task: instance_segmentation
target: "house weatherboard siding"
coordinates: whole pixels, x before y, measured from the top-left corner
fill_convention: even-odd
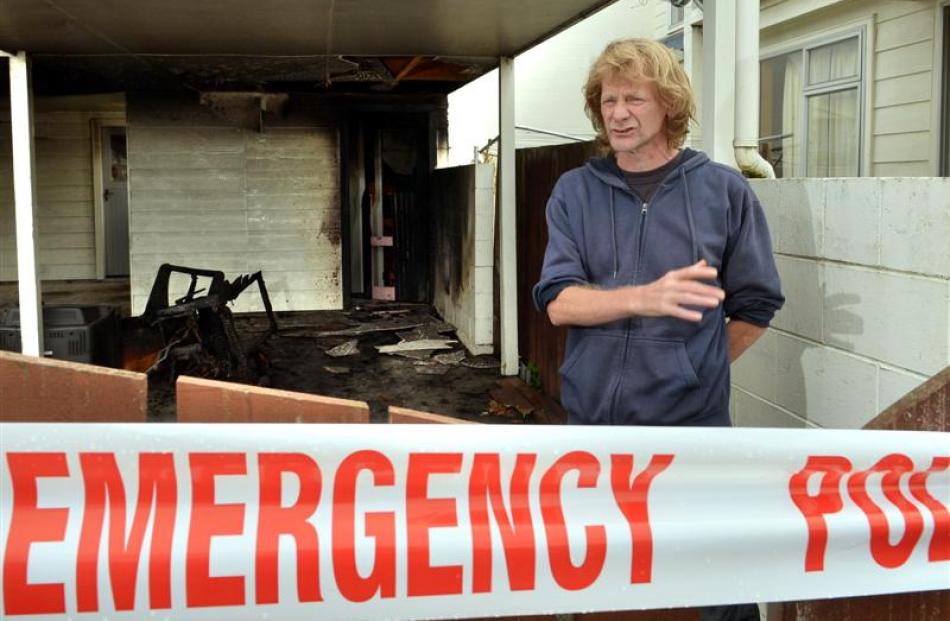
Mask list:
[[[167,263],[224,271],[228,278],[261,270],[275,310],[313,310],[342,308],[338,130],[331,117],[315,109],[295,113],[286,118],[265,119],[264,127],[251,127],[189,99],[130,95],[128,136],[130,192],[131,280],[133,313],[142,313],[158,266]],[[258,311],[263,309],[256,291],[250,289],[235,302],[235,311]],[[187,283],[183,278],[171,283],[184,293]]]
[[[845,0],[814,2],[762,2],[760,45],[764,55],[798,47],[829,37],[863,29],[865,59],[863,93],[864,128],[862,134],[864,144],[861,154],[863,176],[929,176],[937,174],[938,163],[935,159],[939,137],[939,119],[933,114],[940,99],[935,87],[940,68],[935,66],[935,34],[941,19],[942,3],[938,0]]]
[[[34,105],[34,121],[38,230],[38,252],[40,277],[45,280],[74,279],[91,279],[96,277],[96,243],[93,192],[91,121],[95,119],[106,121],[123,122],[125,118],[124,97],[119,96],[84,96],[53,98],[36,98]],[[17,269],[14,198],[13,191],[10,113],[7,106],[0,110],[0,281],[14,281],[18,280]]]
[[[907,3],[902,13],[895,9],[877,18],[874,56],[875,60],[874,75],[872,134],[872,174],[876,176],[927,176],[935,174],[936,162],[931,162],[935,149],[932,141],[939,139],[939,128],[930,126],[933,121],[932,108],[937,105],[938,93],[932,92],[934,72],[940,69],[934,67],[934,29],[936,12],[931,4]]]
[[[760,46],[763,57],[793,50],[843,34],[861,32],[864,64],[860,104],[863,124],[859,157],[862,176],[930,176],[938,174],[937,154],[940,131],[938,114],[940,67],[934,64],[939,56],[936,35],[942,20],[943,0],[761,0]],[[581,89],[589,64],[609,40],[622,36],[645,36],[664,41],[684,28],[684,64],[699,94],[701,90],[701,33],[702,13],[691,3],[685,12],[684,26],[671,25],[669,2],[620,2],[516,58],[517,89],[517,124],[524,127],[544,129],[582,138],[592,138],[590,125],[582,111]],[[474,147],[483,147],[497,132],[494,106],[483,105],[497,99],[493,73],[450,95],[453,163],[471,162]],[[571,139],[519,129],[517,135],[518,148],[570,142]],[[687,144],[698,146],[702,127],[694,127]]]

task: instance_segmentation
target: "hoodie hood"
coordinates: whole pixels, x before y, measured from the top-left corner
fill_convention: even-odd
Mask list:
[[[615,156],[612,154],[607,156],[591,158],[585,165],[586,169],[590,171],[593,175],[607,185],[632,194],[624,176],[616,161]],[[710,161],[703,152],[685,148],[688,157],[668,175],[664,183],[675,175],[692,171]]]

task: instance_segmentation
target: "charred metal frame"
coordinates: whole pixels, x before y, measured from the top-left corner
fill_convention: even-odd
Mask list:
[[[279,329],[277,324],[262,273],[242,274],[232,282],[227,280],[222,271],[163,264],[157,272],[142,318],[145,324],[158,332],[163,344],[157,359],[148,371],[150,375],[166,370],[176,376],[182,365],[200,375],[226,379],[231,378],[246,381],[256,381],[257,375],[250,362],[265,340]],[[243,344],[234,326],[232,313],[227,305],[254,283],[257,283],[269,324],[268,332],[249,346]],[[169,281],[173,273],[185,274],[191,278],[187,293],[172,304],[169,300]],[[198,279],[202,277],[212,279],[206,293],[204,288],[198,290]]]

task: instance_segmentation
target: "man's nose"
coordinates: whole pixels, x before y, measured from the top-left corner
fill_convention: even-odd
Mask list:
[[[630,116],[630,112],[626,105],[622,103],[619,103],[613,107],[611,111],[611,118],[618,120],[624,120]]]

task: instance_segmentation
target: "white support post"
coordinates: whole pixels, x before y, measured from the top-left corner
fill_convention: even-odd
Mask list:
[[[759,93],[760,87],[759,64],[759,0],[746,0],[736,9],[736,60],[735,64],[736,86],[734,115],[735,121],[735,133],[734,146],[757,148],[759,132]]]
[[[502,57],[499,63],[499,127],[498,172],[499,219],[498,226],[500,249],[499,255],[500,287],[500,342],[501,374],[509,376],[518,374],[518,330],[516,217],[515,114],[514,87],[514,58]]]
[[[701,121],[704,107],[702,99],[703,87],[703,32],[701,27],[695,24],[688,18],[684,26],[684,69],[689,77],[692,88],[695,94],[697,113],[696,120],[690,124],[690,131],[685,145],[697,149],[703,149],[702,128]]]
[[[736,167],[733,145],[734,134],[736,7],[736,2],[708,2],[704,4],[703,31],[703,62],[701,123],[704,149],[712,160],[731,166]]]
[[[12,129],[13,183],[14,188],[21,344],[23,354],[41,357],[43,350],[43,327],[41,303],[41,285],[38,272],[35,165],[33,145],[33,122],[29,59],[24,51],[9,58],[11,121]]]

